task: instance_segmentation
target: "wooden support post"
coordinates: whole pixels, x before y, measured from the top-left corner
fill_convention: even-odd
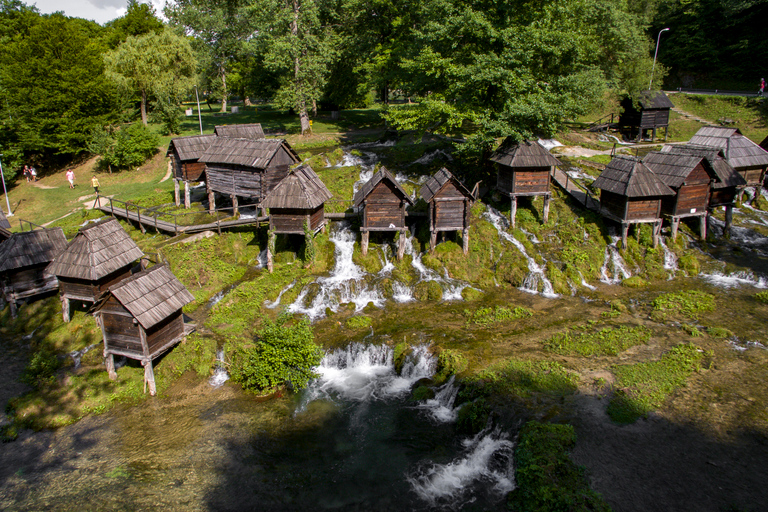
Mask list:
[[[156,387],[154,374],[153,369],[152,360],[142,361],[145,370],[144,377],[145,385],[148,384],[151,397],[156,395]]]
[[[706,213],[700,217],[700,236],[702,240],[706,240],[707,234],[707,215]]]
[[[671,229],[672,235],[672,240],[676,240],[680,219],[679,217],[672,217]]]
[[[723,236],[726,238],[730,238],[731,232],[731,228],[733,217],[733,205],[727,205],[725,215],[725,224],[723,232]]]
[[[174,190],[175,204],[177,207],[180,206],[180,186],[179,181],[178,179],[174,179]]]
[[[468,254],[469,242],[469,227],[466,227],[462,232],[463,244],[463,254],[466,255]]]
[[[207,195],[208,193],[209,207],[209,214],[213,214],[215,210],[216,207],[215,202],[215,192],[211,189],[208,186]]]
[[[551,196],[548,194],[544,196],[543,216],[543,220],[545,224],[547,223],[549,214],[550,206],[550,202]]]
[[[117,380],[117,376],[115,368],[114,355],[111,353],[107,353],[105,356],[105,363],[108,373],[109,378],[113,381]]]
[[[146,233],[144,226],[141,219],[140,206],[137,206],[137,216],[138,222],[140,229],[143,234]]]
[[[661,228],[661,221],[658,221],[653,223],[653,247],[655,248],[658,246]]]
[[[67,323],[70,321],[70,302],[68,298],[62,296],[60,298],[62,305],[62,313],[63,321]]]
[[[627,245],[628,241],[628,233],[630,225],[629,223],[624,223],[623,221],[622,226],[622,250],[626,250]]]
[[[238,201],[238,199],[236,195],[232,195],[231,198],[233,206],[233,216],[237,216],[239,212]]]
[[[361,235],[361,251],[363,256],[367,255],[368,246],[369,242],[369,231],[363,231]]]
[[[430,252],[433,252],[436,246],[437,232],[433,230],[430,234]]]
[[[515,225],[515,221],[517,206],[517,196],[512,196],[511,199],[510,220],[510,227],[514,229]]]
[[[399,233],[397,256],[398,261],[401,261],[404,255],[405,247],[406,235],[404,230],[399,232]]]
[[[276,235],[275,233],[270,233],[267,246],[267,267],[269,272],[272,273],[273,271],[273,258],[272,249],[275,245],[275,241]]]
[[[184,185],[184,201],[185,209],[190,209],[190,195],[189,182],[185,180]]]
[[[8,300],[10,307],[11,317],[15,319],[17,316],[18,312],[18,308],[16,303],[15,298],[10,298],[10,300]]]

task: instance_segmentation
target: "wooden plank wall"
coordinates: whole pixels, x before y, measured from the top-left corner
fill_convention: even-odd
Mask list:
[[[684,185],[678,190],[676,208],[673,214],[695,213],[690,210],[698,212],[705,210],[708,205],[708,200],[709,184],[701,184],[697,185]]]
[[[642,198],[634,199],[630,198],[627,203],[627,209],[626,220],[641,220],[660,219],[661,203],[661,198],[655,198],[651,199],[647,198]]]
[[[282,209],[270,208],[270,229],[277,233],[296,234],[303,234],[304,230],[303,226],[310,212],[304,209]]]
[[[321,227],[323,223],[324,219],[324,205],[321,205],[312,212],[310,214],[310,229],[315,230]]]
[[[627,199],[625,196],[611,192],[606,190],[602,190],[600,196],[601,207],[605,209],[612,214],[624,220]]]
[[[393,229],[405,227],[403,208],[402,201],[398,193],[393,185],[386,181],[380,181],[367,197],[365,201],[365,221],[363,227],[372,228],[387,229],[391,225],[395,225]]]
[[[207,166],[206,171],[207,184],[213,191],[227,195],[235,195],[244,197],[261,198],[261,184],[262,178],[261,173],[253,169],[218,166]]]
[[[61,277],[59,280],[59,284],[60,294],[63,296],[83,298],[88,298],[93,301],[99,294],[98,286],[94,283],[89,281],[73,279],[65,277]]]
[[[201,181],[201,177],[206,169],[205,164],[201,162],[189,162],[184,164],[183,177],[186,181]]]
[[[289,166],[282,164],[273,166],[271,163],[270,167],[266,169],[263,180],[263,193],[262,197],[266,197],[288,174]]]
[[[455,230],[464,229],[465,213],[465,202],[462,194],[460,200],[446,201],[437,201],[434,203],[435,207],[435,229],[440,230]]]
[[[549,191],[550,175],[550,169],[547,167],[534,170],[522,171],[518,171],[514,172],[514,180],[512,192],[516,194],[526,194],[545,193]]]
[[[644,129],[646,128],[650,128],[667,126],[669,121],[669,110],[643,110],[640,122],[640,127]]]
[[[180,310],[146,331],[147,342],[149,349],[150,357],[154,358],[157,354],[157,351],[169,342],[183,333],[183,321],[181,312]]]
[[[21,298],[28,297],[53,290],[58,289],[58,282],[57,278],[44,272],[46,264],[43,265],[7,273],[7,284],[16,298]]]

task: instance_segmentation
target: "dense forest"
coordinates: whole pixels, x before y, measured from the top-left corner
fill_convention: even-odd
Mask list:
[[[248,102],[266,101],[299,115],[303,132],[317,111],[362,107],[381,101],[383,116],[393,128],[463,135],[468,153],[487,149],[494,136],[553,135],[566,121],[583,114],[610,95],[631,94],[647,87],[658,31],[665,28],[655,70],[656,85],[755,89],[768,64],[768,42],[761,32],[768,15],[767,0],[563,0],[559,1],[429,0],[415,4],[399,0],[264,0],[173,0],[166,3],[163,22],[151,6],[129,0],[126,15],[103,25],[58,14],[45,15],[19,0],[0,0],[0,144],[6,171],[13,176],[23,161],[64,162],[82,155],[112,151],[110,164],[128,166],[138,140],[153,141],[137,126],[130,137],[118,127],[140,119],[145,127],[150,117],[172,134],[178,128],[179,106],[198,87],[204,99],[225,109],[233,97]]]

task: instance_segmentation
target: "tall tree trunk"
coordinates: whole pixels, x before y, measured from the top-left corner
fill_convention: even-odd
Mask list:
[[[226,71],[222,66],[220,69],[220,77],[221,75],[223,89],[222,90],[222,105],[221,112],[225,113],[227,110],[227,97],[228,97],[226,77]]]
[[[298,51],[294,61],[294,83],[297,99],[297,108],[300,118],[301,131],[302,135],[311,132],[307,110],[306,101],[304,94],[302,85],[300,61]],[[299,0],[293,0],[293,18],[290,26],[292,36],[298,47],[298,21],[300,6]]]
[[[141,115],[142,122],[145,127],[148,123],[146,104],[147,100],[147,95],[145,90],[141,90],[141,103],[140,107]]]

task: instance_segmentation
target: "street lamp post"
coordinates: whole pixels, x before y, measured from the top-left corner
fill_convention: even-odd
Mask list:
[[[663,32],[671,30],[669,28],[665,28],[658,32],[658,34],[653,63],[651,77],[649,83],[649,91],[651,90],[654,71],[655,69],[655,65],[660,41],[660,37]]]
[[[200,106],[197,85],[195,85],[196,98],[197,102],[198,113],[199,121],[200,133],[202,136],[203,132],[202,123]]]
[[[13,214],[11,210],[7,191],[2,168],[2,164],[0,160],[0,176],[2,179],[4,193],[6,197],[7,208],[8,212],[7,217],[9,217],[13,216]],[[4,155],[0,154],[0,158]]]

